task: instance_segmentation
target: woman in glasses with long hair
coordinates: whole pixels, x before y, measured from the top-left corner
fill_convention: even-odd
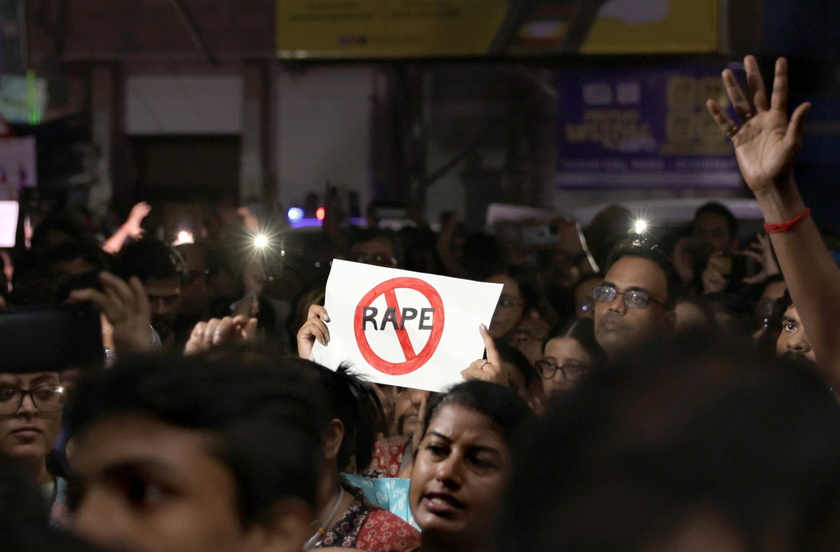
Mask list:
[[[535,367],[542,380],[544,395],[549,399],[554,396],[562,395],[572,388],[580,377],[597,365],[603,365],[606,361],[606,355],[604,351],[596,341],[594,333],[594,321],[590,318],[574,319],[558,332],[548,338],[543,347],[543,358],[535,362]]]
[[[65,397],[58,372],[43,372],[21,373],[0,372],[0,453],[18,459],[28,466],[47,497],[51,506],[53,523],[61,524],[66,521],[62,498],[66,482],[48,469],[48,458],[59,434]]]

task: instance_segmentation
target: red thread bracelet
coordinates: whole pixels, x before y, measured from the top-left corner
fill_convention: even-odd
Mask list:
[[[811,211],[810,208],[806,208],[805,210],[790,220],[778,223],[764,223],[764,229],[767,234],[782,233],[788,232],[797,224],[808,217]]]

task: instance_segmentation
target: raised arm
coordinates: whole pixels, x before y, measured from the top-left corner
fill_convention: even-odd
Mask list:
[[[151,206],[145,202],[140,202],[134,205],[128,217],[123,225],[103,244],[102,249],[107,253],[114,255],[118,253],[128,238],[139,238],[143,233],[142,222],[151,210]]]
[[[747,55],[745,63],[749,90],[745,93],[739,86],[733,73],[727,69],[722,73],[723,82],[740,124],[732,120],[714,100],[708,100],[707,107],[723,132],[731,139],[742,175],[755,196],[767,224],[780,225],[770,237],[786,282],[803,324],[807,331],[819,365],[832,386],[840,386],[840,327],[836,324],[840,316],[840,272],[826,248],[812,219],[806,215],[806,208],[793,180],[793,168],[802,144],[803,122],[811,106],[808,102],[798,106],[788,119],[788,67],[785,58],[777,59],[772,94],[768,97],[755,58]],[[783,224],[799,220],[793,224]]]

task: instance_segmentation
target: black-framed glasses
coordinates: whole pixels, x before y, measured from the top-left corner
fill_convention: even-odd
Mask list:
[[[0,387],[0,414],[5,415],[13,414],[18,411],[22,403],[24,396],[29,395],[37,409],[42,412],[52,412],[62,410],[65,404],[65,391],[64,387],[56,385],[44,385],[29,389],[22,389],[15,387]]]
[[[552,379],[559,369],[566,381],[574,381],[578,379],[589,370],[591,366],[579,363],[570,363],[559,365],[550,360],[543,359],[535,362],[535,368],[542,379]]]
[[[610,303],[619,295],[623,295],[625,305],[631,308],[645,309],[651,301],[662,306],[663,303],[652,298],[646,290],[630,290],[623,292],[619,292],[614,286],[608,285],[601,285],[595,287],[593,291],[593,296],[595,300],[599,302]]]

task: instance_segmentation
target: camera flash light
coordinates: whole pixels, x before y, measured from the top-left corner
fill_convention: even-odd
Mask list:
[[[254,246],[261,249],[265,248],[268,244],[268,239],[265,235],[261,234],[254,235]]]
[[[644,233],[647,227],[647,223],[644,219],[639,219],[635,221],[634,226],[634,231],[636,234],[640,234]]]
[[[177,233],[176,241],[171,245],[175,246],[187,244],[194,244],[194,237],[192,232],[186,230],[182,230]]]

